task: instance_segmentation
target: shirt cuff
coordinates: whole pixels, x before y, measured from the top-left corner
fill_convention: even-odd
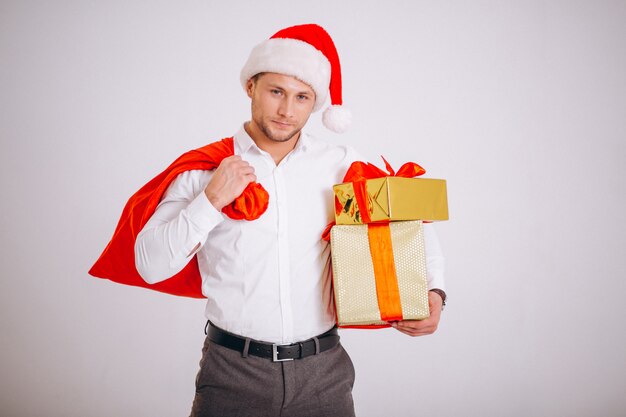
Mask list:
[[[209,201],[204,192],[202,192],[187,206],[186,215],[191,225],[200,233],[205,234],[211,231],[216,226],[224,220],[222,213],[215,208]]]
[[[428,289],[430,290],[436,288],[440,289],[445,291],[445,281],[444,276],[445,262],[445,258],[442,256],[435,256],[427,258],[427,269]]]

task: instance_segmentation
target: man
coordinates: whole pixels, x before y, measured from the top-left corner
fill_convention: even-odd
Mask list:
[[[138,235],[135,245],[136,269],[149,284],[163,281],[176,274],[196,256],[202,280],[202,292],[207,298],[206,315],[210,323],[197,378],[192,416],[352,416],[354,412],[351,392],[354,380],[354,369],[337,336],[330,280],[329,246],[319,238],[325,226],[333,218],[332,185],[340,182],[351,162],[361,159],[352,148],[319,141],[301,131],[311,114],[322,107],[329,92],[333,106],[324,113],[324,124],[337,132],[346,127],[346,113],[341,107],[341,83],[338,57],[330,36],[318,25],[304,25],[284,29],[256,47],[242,70],[241,81],[251,102],[251,117],[234,137],[234,155],[223,159],[215,171],[192,170],[181,173],[169,186],[154,213]],[[235,220],[220,213],[254,182],[260,183],[270,196],[267,209],[256,221]],[[414,336],[433,333],[438,324],[444,293],[430,291],[431,317],[425,321],[399,322],[392,325],[401,332]],[[425,234],[429,266],[429,288],[442,289],[443,260],[433,231],[426,226]]]

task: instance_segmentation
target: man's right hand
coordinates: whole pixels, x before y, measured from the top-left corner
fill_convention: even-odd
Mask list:
[[[234,155],[223,159],[218,168],[214,171],[210,181],[205,189],[205,193],[210,203],[219,211],[225,206],[229,204],[242,194],[247,185],[251,182],[256,181],[256,177],[254,173],[254,169],[249,163],[245,161],[238,155]]]

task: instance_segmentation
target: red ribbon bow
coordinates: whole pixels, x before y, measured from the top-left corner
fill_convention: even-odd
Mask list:
[[[372,164],[359,161],[353,162],[344,177],[344,182],[352,182],[354,189],[356,202],[360,210],[361,219],[364,224],[371,223],[371,219],[370,214],[371,210],[371,206],[366,187],[366,180],[371,179],[389,176],[393,176],[411,178],[422,175],[426,172],[421,166],[413,162],[408,162],[402,165],[396,173],[385,158],[381,156],[388,172],[384,171]],[[335,200],[336,208],[339,203],[336,196]]]
[[[366,188],[366,180],[371,179],[392,176],[411,178],[423,175],[427,171],[416,163],[410,162],[404,163],[396,173],[385,158],[381,155],[386,167],[387,172],[368,162],[356,161],[351,164],[343,178],[343,182],[352,182],[355,194],[356,202],[359,208],[362,221],[364,224],[371,223],[370,210],[370,204]],[[322,239],[326,241],[330,241],[330,229],[336,224],[333,220],[325,229],[322,235]],[[342,210],[343,208],[336,195],[335,198],[335,210]]]

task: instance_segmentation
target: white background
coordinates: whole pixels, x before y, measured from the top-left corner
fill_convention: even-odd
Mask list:
[[[203,337],[203,301],[168,296],[89,277],[86,272],[109,240],[127,197],[184,151],[233,134],[249,115],[249,102],[239,84],[238,73],[252,47],[285,26],[313,21],[328,28],[342,57],[345,101],[355,114],[352,131],[340,136],[324,130],[316,113],[309,124],[310,132],[333,141],[350,143],[374,161],[382,153],[396,167],[410,159],[423,165],[431,178],[447,178],[451,220],[437,226],[447,260],[449,303],[437,335],[413,339],[391,330],[341,332],[358,371],[354,394],[358,416],[622,416],[626,414],[625,261],[626,6],[624,1],[315,1],[232,2],[216,1],[6,1],[0,1],[0,213],[0,415],[5,416],[183,416],[189,413]]]

